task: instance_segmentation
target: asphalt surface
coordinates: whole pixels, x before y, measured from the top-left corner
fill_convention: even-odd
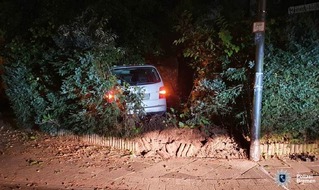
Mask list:
[[[311,162],[299,162],[294,160],[274,158],[257,162],[242,159],[236,160],[209,159],[207,158],[201,159],[181,158],[177,158],[159,162],[153,165],[150,165],[138,171],[119,176],[113,175],[109,182],[113,185],[109,188],[127,189],[158,190],[156,189],[170,190],[183,189],[196,190],[207,189],[211,190],[224,189],[263,190],[274,189],[319,189],[319,161]]]

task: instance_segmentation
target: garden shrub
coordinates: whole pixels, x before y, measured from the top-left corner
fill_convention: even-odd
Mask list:
[[[262,131],[264,138],[264,140],[271,139],[279,141],[311,141],[319,138],[319,133],[319,61],[319,45],[318,41],[313,41],[312,44],[305,47],[298,44],[295,44],[291,50],[283,50],[272,46],[268,46],[265,56],[264,90],[263,97],[262,122]]]
[[[195,71],[195,77],[191,94],[187,103],[187,107],[181,116],[187,126],[202,126],[209,127],[215,124],[224,124],[224,127],[229,127],[229,125],[235,125],[243,120],[247,121],[247,112],[244,108],[248,101],[241,99],[241,95],[251,92],[243,88],[250,88],[248,81],[247,74],[250,70],[249,60],[241,60],[242,52],[245,47],[243,42],[244,37],[237,38],[231,33],[231,29],[223,17],[219,17],[214,21],[207,23],[197,23],[192,20],[192,16],[188,13],[185,13],[176,29],[181,33],[181,37],[173,43],[183,47],[183,55]],[[232,123],[227,123],[228,119]],[[184,126],[184,122],[179,124]]]
[[[248,52],[255,52],[251,42],[252,35],[244,32],[240,29],[246,22],[241,23],[240,27],[234,23],[230,26],[223,17],[216,17],[214,21],[207,23],[200,21],[194,21],[191,14],[185,13],[176,29],[182,36],[173,43],[183,48],[183,54],[187,61],[195,70],[194,85],[186,107],[181,114],[169,118],[180,126],[202,126],[206,128],[216,124],[228,128],[234,133],[241,133],[246,137],[250,135],[251,115],[253,95],[253,77],[254,57]],[[319,75],[318,63],[319,57],[319,46],[316,32],[309,32],[303,35],[301,27],[305,25],[305,20],[298,25],[293,24],[297,20],[279,21],[272,19],[267,29],[266,48],[264,59],[264,79],[263,100],[261,129],[263,142],[283,141],[292,142],[312,141],[319,138],[319,87],[318,83]],[[282,31],[289,31],[286,36],[279,32],[278,26],[284,26]],[[307,26],[316,26],[312,23]],[[311,31],[317,31],[313,27]],[[308,40],[302,40],[305,36]]]
[[[30,29],[30,38],[26,40],[21,38],[17,38],[8,45],[7,49],[4,79],[6,86],[6,92],[15,113],[19,125],[23,127],[31,128],[35,126],[39,127],[44,131],[56,133],[57,129],[62,128],[71,130],[77,133],[94,132],[101,134],[124,135],[130,135],[136,131],[128,129],[128,124],[124,122],[123,117],[126,117],[127,113],[126,109],[128,104],[133,101],[135,105],[139,105],[141,101],[141,97],[137,95],[133,99],[134,94],[125,99],[124,96],[119,95],[118,101],[110,103],[104,99],[104,95],[109,91],[113,89],[117,84],[116,78],[110,73],[110,68],[117,63],[123,58],[124,52],[121,48],[116,47],[115,41],[116,37],[107,27],[107,20],[103,19],[98,19],[91,11],[86,11],[83,15],[75,19],[73,22],[57,27],[49,23],[47,27],[35,27]]]

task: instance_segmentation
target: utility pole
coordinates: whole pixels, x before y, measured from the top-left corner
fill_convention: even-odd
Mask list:
[[[256,54],[256,58],[255,60],[256,64],[255,66],[256,70],[255,77],[254,90],[253,109],[251,134],[250,149],[250,160],[255,161],[260,161],[260,133],[261,117],[262,101],[263,79],[263,71],[264,49],[265,32],[266,10],[266,0],[259,0],[258,3],[258,13],[257,11],[258,18],[257,22],[254,22],[253,31],[255,34]]]

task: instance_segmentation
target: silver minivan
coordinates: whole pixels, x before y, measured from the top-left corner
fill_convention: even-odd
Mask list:
[[[136,88],[142,89],[144,94],[143,96],[142,105],[146,114],[161,114],[165,113],[167,109],[166,98],[166,92],[163,81],[158,71],[154,66],[150,65],[140,65],[138,66],[117,66],[112,69],[112,73],[119,79],[119,83],[123,84],[123,82],[128,83],[132,88]]]

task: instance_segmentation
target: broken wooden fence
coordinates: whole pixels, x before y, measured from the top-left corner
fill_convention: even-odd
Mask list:
[[[261,155],[265,158],[269,158],[275,156],[287,156],[292,154],[305,153],[318,154],[319,152],[319,141],[317,141],[317,142],[309,144],[296,144],[278,143],[262,144],[260,145],[260,149]],[[98,135],[94,134],[87,134],[89,135],[77,136],[74,135],[75,138],[83,141],[89,144],[94,145],[109,146],[117,149],[128,150],[132,152],[132,153],[136,153],[136,152],[138,148],[138,143],[136,140],[132,139],[126,139],[114,137],[102,137]],[[63,133],[58,135],[67,135]]]

